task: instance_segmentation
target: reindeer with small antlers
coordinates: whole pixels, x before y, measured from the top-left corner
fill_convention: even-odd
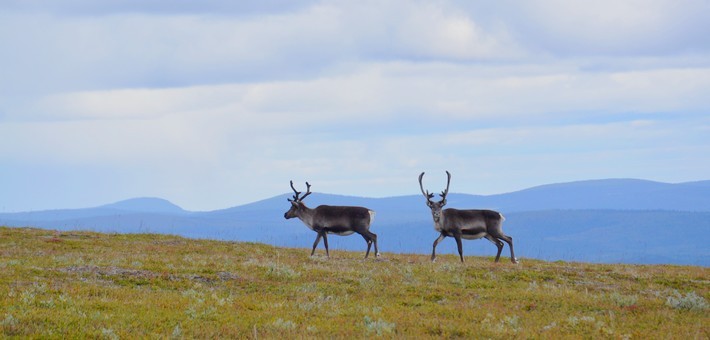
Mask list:
[[[333,234],[345,236],[357,233],[361,235],[367,243],[366,259],[368,256],[373,242],[376,256],[380,256],[377,244],[377,235],[369,231],[370,224],[374,218],[375,212],[367,208],[352,206],[335,206],[321,205],[313,209],[308,208],[302,201],[311,193],[310,189],[311,185],[306,181],[307,191],[305,195],[300,196],[301,192],[296,191],[291,180],[290,185],[295,194],[292,199],[287,199],[291,204],[291,208],[283,215],[287,219],[298,217],[306,226],[317,233],[311,254],[313,256],[316,248],[322,238],[324,243],[327,257],[329,257],[329,251],[327,238],[327,234]]]
[[[490,210],[462,210],[450,208],[442,210],[442,207],[446,205],[446,197],[448,194],[451,177],[450,173],[446,170],[447,178],[447,188],[440,194],[441,200],[437,202],[432,201],[434,194],[424,190],[422,182],[424,171],[420,174],[419,179],[420,189],[427,200],[427,204],[431,210],[434,221],[434,227],[436,231],[440,232],[440,236],[434,241],[431,259],[433,263],[436,257],[435,250],[439,242],[448,236],[453,237],[456,241],[461,262],[464,262],[462,243],[462,239],[473,240],[475,239],[486,238],[497,246],[497,254],[494,262],[498,262],[504,246],[502,240],[506,242],[509,246],[511,255],[511,262],[517,263],[514,253],[512,237],[505,235],[502,230],[503,215],[498,212]]]

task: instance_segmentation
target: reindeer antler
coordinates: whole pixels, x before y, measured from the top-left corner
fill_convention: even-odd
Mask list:
[[[307,191],[305,195],[302,196],[300,200],[302,201],[304,199],[309,195],[311,194],[310,188],[311,186],[307,181],[306,183],[307,187]]]
[[[292,198],[293,199],[286,199],[289,201],[297,201],[299,200],[299,196],[301,192],[297,191],[294,187],[293,185],[293,181],[291,179],[290,184],[290,185],[295,194]]]
[[[420,187],[422,193],[426,198],[428,202],[431,202],[431,197],[432,199],[434,195],[433,193],[429,193],[427,189],[425,193],[422,182],[423,175],[424,177],[425,172],[422,172],[419,177],[419,181]]]
[[[450,182],[451,178],[451,174],[447,171],[446,170],[447,178],[447,186],[446,188],[440,195],[442,199],[441,202],[445,201],[449,191]]]
[[[299,198],[300,192],[296,190],[293,184],[293,182],[291,179],[290,184],[290,185],[295,194],[292,199],[286,199],[289,201],[295,202],[299,202],[301,201],[311,193],[310,189],[311,185],[307,182],[306,183],[307,187],[307,191],[305,195]]]

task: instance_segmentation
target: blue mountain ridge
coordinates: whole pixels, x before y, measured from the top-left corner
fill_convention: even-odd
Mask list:
[[[505,214],[504,231],[514,238],[516,255],[521,258],[609,263],[662,263],[710,266],[710,181],[673,184],[631,179],[608,179],[544,185],[510,193],[486,196],[454,193],[449,194],[447,207],[462,208],[491,208]],[[61,230],[87,230],[124,233],[159,233],[180,235],[185,237],[257,242],[290,247],[310,247],[316,235],[297,220],[285,220],[283,214],[289,207],[289,193],[243,205],[214,211],[190,212],[161,198],[137,198],[91,208],[58,210],[0,214],[0,225],[17,227],[28,226]],[[371,230],[379,235],[380,250],[387,252],[430,254],[433,241],[437,236],[422,194],[380,198],[353,197],[315,192],[304,201],[312,208],[320,204],[365,206],[377,212]],[[365,243],[360,236],[329,237],[331,248],[364,251]],[[495,246],[485,240],[463,242],[465,255],[495,256]],[[455,253],[455,241],[446,239],[436,250],[442,253]],[[509,254],[506,245],[502,257]]]

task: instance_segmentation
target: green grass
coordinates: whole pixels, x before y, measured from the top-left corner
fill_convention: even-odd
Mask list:
[[[363,252],[331,251],[331,259],[324,258],[322,249],[312,258],[309,250],[280,248],[259,244],[187,239],[173,236],[105,234],[86,232],[61,232],[23,228],[0,228],[0,337],[61,338],[286,338],[363,338],[367,337],[424,338],[458,337],[471,338],[654,338],[705,339],[710,338],[708,300],[710,292],[710,273],[707,267],[610,265],[522,260],[522,264],[493,263],[492,258],[468,257],[463,265],[456,256],[442,255],[432,264],[426,255],[383,254],[383,258],[363,260]]]

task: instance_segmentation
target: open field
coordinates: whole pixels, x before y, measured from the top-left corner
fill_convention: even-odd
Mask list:
[[[331,251],[331,258],[327,260],[321,247],[313,258],[308,256],[311,250],[279,248],[258,244],[186,239],[173,236],[138,234],[104,234],[89,232],[60,232],[23,228],[0,228],[0,337],[193,338],[372,337],[420,338],[424,337],[549,338],[650,338],[707,339],[710,335],[710,269],[704,267],[613,265],[537,261],[522,258],[522,264],[493,263],[492,258],[468,257],[464,265],[454,255],[442,255],[432,264],[426,255],[397,255],[385,253],[380,259],[362,260],[363,252]]]

